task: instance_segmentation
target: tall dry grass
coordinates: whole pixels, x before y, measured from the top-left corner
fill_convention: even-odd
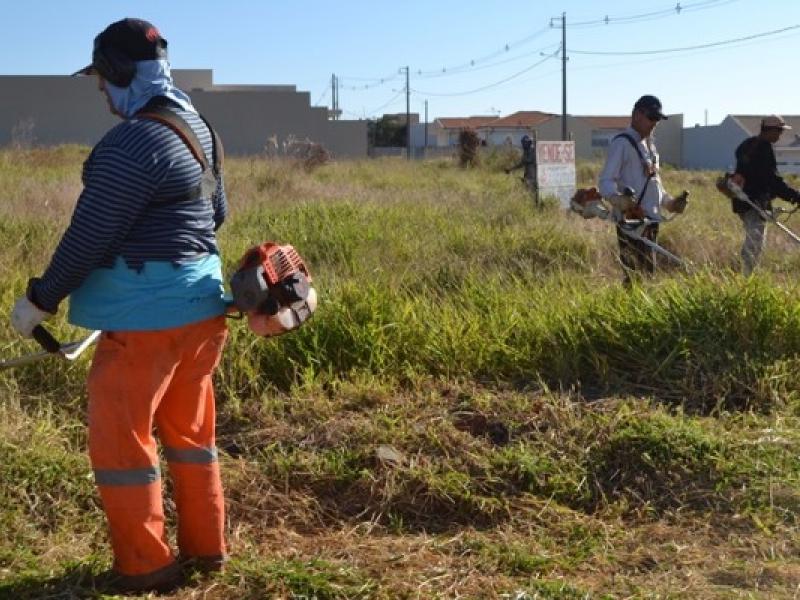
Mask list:
[[[311,322],[294,334],[271,340],[254,339],[240,323],[231,323],[231,341],[217,377],[220,447],[228,499],[233,560],[228,575],[196,582],[174,597],[239,598],[286,597],[349,598],[450,597],[669,597],[679,583],[684,597],[789,597],[798,584],[797,510],[800,505],[797,354],[800,347],[800,312],[796,299],[797,250],[773,230],[760,275],[747,281],[734,271],[740,235],[738,220],[713,188],[714,173],[666,171],[667,188],[692,190],[688,213],[663,227],[663,244],[691,263],[687,269],[665,266],[657,277],[628,292],[621,288],[614,233],[605,223],[583,220],[553,207],[536,210],[517,179],[502,173],[502,157],[488,157],[481,168],[463,170],[447,159],[412,163],[392,159],[332,163],[310,172],[293,161],[229,158],[226,169],[231,218],[219,233],[228,274],[247,246],[270,238],[293,243],[309,262],[322,300]],[[28,368],[0,373],[0,481],[0,598],[92,597],[91,576],[110,561],[84,449],[86,359],[70,366],[44,361]],[[0,181],[10,192],[0,220],[1,304],[9,308],[29,277],[42,271],[74,205],[85,148],[0,152]],[[36,349],[2,324],[0,352],[7,357]],[[580,185],[592,183],[600,164],[579,164]],[[61,338],[78,335],[62,318],[50,325]]]

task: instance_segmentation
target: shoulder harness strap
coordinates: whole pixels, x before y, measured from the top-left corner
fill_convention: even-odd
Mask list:
[[[624,132],[616,135],[612,140],[612,141],[618,138],[625,138],[632,145],[643,164],[646,164],[647,162],[643,154],[639,145],[636,141],[630,134]]]
[[[221,139],[215,130],[204,116],[198,113],[198,114],[207,127],[212,136],[212,145],[213,167],[215,176],[219,176],[222,172],[222,166],[224,159],[224,148]]]
[[[179,114],[168,109],[169,106],[178,107],[177,103],[163,96],[156,96],[149,101],[135,116],[150,119],[159,122],[173,130],[190,150],[195,159],[201,164],[204,172],[207,168],[208,164],[203,147],[193,129]],[[214,174],[217,175],[221,174],[224,152],[220,138],[206,118],[198,113],[198,115],[206,125],[212,137],[212,155]]]
[[[166,126],[175,132],[181,140],[187,147],[195,158],[201,165],[204,172],[209,165],[204,151],[197,135],[184,119],[176,113],[163,106],[148,107],[144,112],[137,113],[136,117],[156,121]]]
[[[194,158],[200,163],[203,175],[201,184],[195,189],[190,192],[168,200],[176,201],[191,200],[202,196],[204,192],[211,193],[216,186],[216,182],[222,171],[224,152],[221,140],[216,132],[204,116],[199,115],[208,128],[212,139],[212,168],[209,173],[209,164],[203,147],[197,135],[185,119],[167,107],[174,104],[169,100],[162,97],[157,97],[152,99],[135,117],[156,121],[169,128],[176,134],[190,151]]]
[[[650,181],[655,175],[655,169],[650,169],[650,165],[643,154],[641,148],[634,138],[630,134],[623,132],[616,135],[612,140],[612,141],[618,138],[625,138],[632,145],[640,159],[644,169],[647,174],[647,178],[645,184],[642,189],[637,200],[637,204],[640,204],[644,196]]]

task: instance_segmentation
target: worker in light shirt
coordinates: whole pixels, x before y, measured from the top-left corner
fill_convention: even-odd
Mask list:
[[[674,212],[682,212],[685,207],[685,198],[675,199],[666,192],[660,177],[660,160],[652,135],[659,121],[667,119],[659,99],[651,95],[644,95],[634,103],[630,127],[613,138],[609,146],[605,164],[599,178],[599,192],[620,209],[621,216],[627,219],[645,219],[646,224],[639,235],[657,244],[659,224],[664,209]],[[634,272],[654,273],[656,260],[654,250],[642,241],[631,237],[617,224],[620,262],[623,268],[625,286],[630,285]]]

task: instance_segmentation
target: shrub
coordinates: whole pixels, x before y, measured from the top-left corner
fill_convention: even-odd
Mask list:
[[[466,128],[461,130],[459,137],[459,164],[463,167],[476,167],[480,162],[480,157],[478,151],[480,144],[480,139],[476,131],[471,128]]]

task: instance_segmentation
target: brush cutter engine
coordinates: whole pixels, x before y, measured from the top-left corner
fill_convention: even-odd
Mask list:
[[[623,234],[642,243],[679,264],[684,264],[681,259],[643,235],[645,228],[650,225],[658,222],[647,218],[640,204],[635,197],[635,192],[632,188],[626,187],[619,193],[605,199],[595,187],[577,189],[570,203],[570,208],[586,219],[597,218],[613,222]],[[681,214],[685,210],[689,195],[689,191],[683,191],[680,195],[673,199],[668,210]]]
[[[571,209],[587,219],[591,218],[618,221],[624,218],[633,219],[643,218],[644,214],[631,188],[625,188],[622,193],[606,198],[602,196],[596,187],[578,189],[572,198],[570,204]]]
[[[585,219],[596,218],[607,219],[609,216],[609,210],[603,203],[603,199],[596,187],[578,189],[570,202],[570,208],[579,214]]]
[[[241,260],[239,268],[233,275],[230,282],[235,307],[247,316],[249,328],[258,335],[268,337],[280,335],[296,329],[312,316],[317,306],[317,294],[312,284],[312,278],[303,260],[292,245],[279,245],[273,242],[266,242],[247,251]]]
[[[744,177],[738,173],[732,173],[726,172],[716,180],[716,186],[718,191],[730,199],[739,199],[739,195],[744,186],[745,182]]]

